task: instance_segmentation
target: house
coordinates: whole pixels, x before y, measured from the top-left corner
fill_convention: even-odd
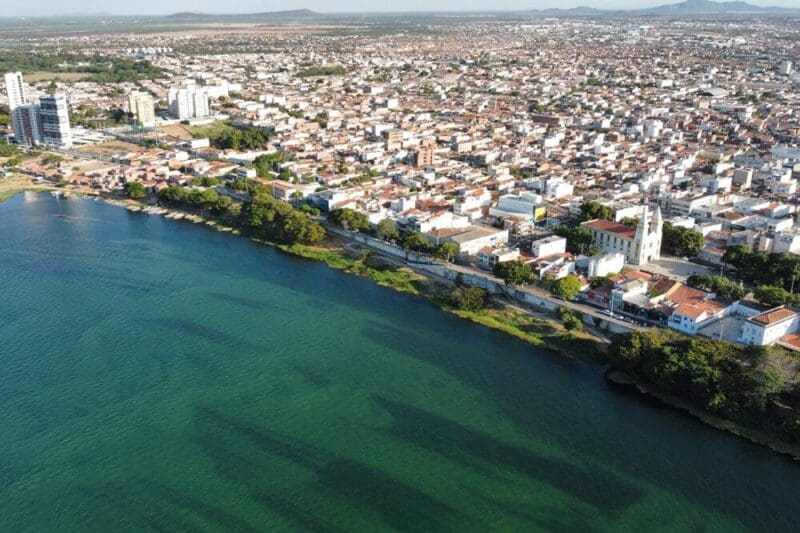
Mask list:
[[[785,306],[781,306],[748,318],[743,325],[740,342],[750,345],[766,346],[774,344],[782,337],[791,333],[795,333],[800,323],[800,315]]]
[[[519,249],[501,248],[494,248],[487,246],[479,250],[477,255],[479,267],[491,271],[493,271],[497,264],[502,262],[513,261],[519,259],[520,255]]]

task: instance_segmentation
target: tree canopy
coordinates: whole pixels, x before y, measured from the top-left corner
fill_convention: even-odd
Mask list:
[[[146,195],[146,191],[143,185],[139,182],[130,182],[125,185],[125,190],[126,194],[129,198],[136,199],[144,197]]]
[[[331,211],[328,216],[328,219],[335,224],[347,230],[358,230],[363,231],[369,229],[370,225],[367,215],[359,211],[347,208],[342,208]]]
[[[495,266],[494,273],[499,278],[503,279],[506,284],[512,286],[519,285],[530,282],[532,276],[532,272],[529,265],[518,260],[501,262]]]
[[[555,280],[550,283],[550,292],[555,296],[570,300],[574,299],[580,293],[581,285],[580,281],[575,275],[568,275],[568,276]]]
[[[695,256],[702,248],[704,241],[702,234],[691,229],[687,228],[674,226],[668,222],[663,225],[662,245],[661,250],[665,253],[677,256]]]
[[[614,220],[615,216],[614,210],[610,207],[595,201],[592,201],[582,204],[580,208],[581,212],[580,217],[582,221],[585,221],[597,219]]]

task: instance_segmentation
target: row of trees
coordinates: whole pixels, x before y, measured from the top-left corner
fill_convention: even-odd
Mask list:
[[[226,214],[229,212],[232,205],[232,201],[230,197],[222,195],[211,189],[202,190],[198,189],[189,189],[178,186],[172,186],[162,189],[159,193],[159,201],[163,204],[176,207],[189,208],[193,210],[204,211],[219,215]]]
[[[800,257],[785,252],[779,253],[754,252],[744,245],[733,245],[728,247],[723,257],[724,265],[734,267],[739,278],[747,282],[757,285],[768,285],[781,287],[791,292],[794,281],[800,281]]]
[[[325,228],[303,211],[295,208],[289,203],[281,200],[277,200],[267,193],[257,193],[250,202],[243,207],[242,214],[248,228],[256,235],[265,239],[285,243],[312,243],[321,242],[326,236]]]
[[[745,289],[728,278],[727,277],[711,275],[702,275],[692,274],[687,280],[687,285],[700,289],[715,293],[719,297],[735,300],[739,300],[745,297],[746,293]]]
[[[787,385],[786,375],[780,371],[783,355],[778,351],[761,347],[748,347],[702,337],[688,337],[668,329],[652,329],[615,337],[609,349],[609,357],[615,365],[654,385],[664,392],[686,399],[698,407],[752,427],[780,432],[784,436],[800,442],[800,388],[796,383],[796,375],[789,376],[794,385]]]
[[[365,232],[384,240],[398,242],[404,249],[421,253],[430,254],[440,259],[449,261],[456,257],[460,250],[458,244],[451,242],[443,242],[437,246],[432,244],[426,236],[418,232],[401,233],[392,219],[384,219],[373,229],[365,213],[347,208],[342,208],[331,211],[328,216],[329,221],[345,229]]]

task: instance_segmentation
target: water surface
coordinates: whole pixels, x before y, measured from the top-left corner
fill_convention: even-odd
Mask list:
[[[209,228],[138,214],[88,199],[55,199],[45,194],[19,195],[0,205],[0,530],[224,530],[575,531],[800,531],[800,465],[683,416],[608,390],[599,367],[557,357],[499,333],[458,319],[423,301]]]

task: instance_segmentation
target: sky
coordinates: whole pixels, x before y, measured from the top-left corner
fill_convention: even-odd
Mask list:
[[[182,11],[190,11],[212,13],[240,13],[298,9],[304,8],[325,13],[361,11],[455,11],[478,10],[515,10],[545,8],[567,8],[585,5],[598,8],[615,9],[645,8],[670,3],[675,3],[679,0],[394,0],[390,2],[371,0],[229,0],[222,2],[218,0],[138,0],[134,2],[127,0],[31,0],[27,2],[15,2],[3,0],[4,7],[0,12],[0,16],[34,16],[85,13],[138,14],[167,14]],[[749,0],[750,4],[800,8],[800,0]]]

